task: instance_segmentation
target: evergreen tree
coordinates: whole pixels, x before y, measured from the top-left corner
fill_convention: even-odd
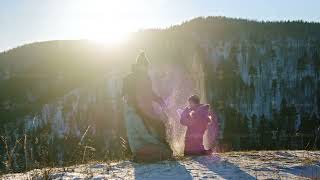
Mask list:
[[[246,115],[242,118],[241,119],[241,133],[246,136],[249,134],[249,129],[248,125],[249,119]]]
[[[277,84],[277,80],[275,79],[273,79],[272,82],[272,88],[273,98],[276,94]]]
[[[272,111],[272,115],[271,128],[274,130],[279,131],[281,128],[281,123],[280,114],[276,111],[278,110],[274,109]]]
[[[286,131],[289,134],[294,134],[295,132],[295,126],[297,115],[296,109],[294,105],[288,105],[286,100],[287,99],[283,98],[281,104],[279,116],[279,118],[278,123],[279,121],[283,122],[281,124],[279,123],[278,125],[279,129]]]
[[[288,107],[287,111],[288,127],[288,133],[290,134],[294,134],[295,132],[295,127],[297,115],[296,109],[294,105],[292,105]]]
[[[267,147],[266,146],[266,145],[270,145],[270,143],[268,143],[268,139],[270,139],[270,136],[267,134],[270,134],[270,124],[268,120],[266,119],[264,115],[263,114],[260,118],[260,121],[258,129],[258,133],[260,136],[260,142],[263,148]]]
[[[252,129],[256,129],[257,127],[257,117],[254,113],[251,117],[251,121]]]
[[[286,127],[288,127],[288,120],[287,111],[288,107],[287,106],[287,102],[285,98],[283,98],[281,102],[280,108],[279,119],[281,122],[278,124],[279,130],[285,130],[286,132]]]
[[[304,113],[301,116],[301,124],[299,130],[300,133],[308,134],[312,134],[315,130],[315,129],[317,126],[317,119],[315,115],[316,114],[312,114]]]
[[[300,72],[304,71],[306,67],[306,66],[308,63],[308,57],[307,52],[304,52],[303,56],[298,59],[297,70]]]

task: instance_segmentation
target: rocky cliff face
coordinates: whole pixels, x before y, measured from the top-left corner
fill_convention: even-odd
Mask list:
[[[297,110],[297,129],[300,123],[299,114],[304,112],[313,113],[318,117],[319,95],[319,44],[310,40],[288,39],[284,40],[272,40],[262,43],[256,43],[244,40],[236,43],[214,43],[206,44],[206,50],[208,60],[212,63],[213,75],[211,84],[211,88],[208,92],[213,101],[220,100],[224,105],[233,107],[250,117],[254,114],[258,116],[264,115],[268,118],[272,120],[273,110],[280,111],[281,101],[284,99],[290,104],[294,105]],[[229,84],[223,84],[227,81],[234,81]],[[226,89],[226,86],[231,89]]]

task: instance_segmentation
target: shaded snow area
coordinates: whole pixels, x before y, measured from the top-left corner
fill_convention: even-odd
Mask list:
[[[149,179],[153,180],[162,179],[172,179],[176,180],[185,179],[270,179],[320,179],[320,151],[251,151],[247,152],[233,152],[217,154],[213,154],[209,156],[188,157],[173,161],[166,161],[150,164],[140,164],[129,161],[125,161],[113,163],[91,163],[80,165],[61,168],[50,168],[33,170],[25,173],[13,174],[8,174],[1,177],[3,179]]]

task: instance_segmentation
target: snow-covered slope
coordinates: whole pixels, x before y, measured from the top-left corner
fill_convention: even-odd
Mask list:
[[[316,151],[312,152],[308,151],[251,151],[249,152],[234,152],[218,154],[214,154],[210,156],[190,157],[175,161],[167,161],[150,164],[139,164],[126,161],[107,163],[91,163],[62,168],[38,169],[24,173],[3,175],[1,179],[43,179],[47,178],[54,179],[150,179],[154,180],[159,179],[174,179],[178,180],[187,179],[272,179],[320,179],[320,152]]]

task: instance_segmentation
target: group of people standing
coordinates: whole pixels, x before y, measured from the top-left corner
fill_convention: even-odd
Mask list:
[[[131,73],[124,78],[123,83],[124,111],[124,116],[128,140],[134,161],[141,162],[155,161],[169,159],[172,157],[172,151],[166,137],[166,125],[168,122],[168,118],[163,111],[159,113],[154,111],[152,103],[154,102],[160,105],[163,110],[167,107],[163,99],[154,92],[152,88],[152,82],[148,73],[148,68],[150,64],[144,52],[143,52],[138,55],[135,64],[132,64]],[[188,100],[189,106],[185,108],[181,115],[180,123],[188,128],[185,137],[185,143],[184,154],[189,155],[210,154],[212,150],[204,148],[203,139],[204,134],[207,129],[209,124],[217,123],[216,115],[211,111],[209,105],[200,104],[200,98],[196,95],[192,95]]]

